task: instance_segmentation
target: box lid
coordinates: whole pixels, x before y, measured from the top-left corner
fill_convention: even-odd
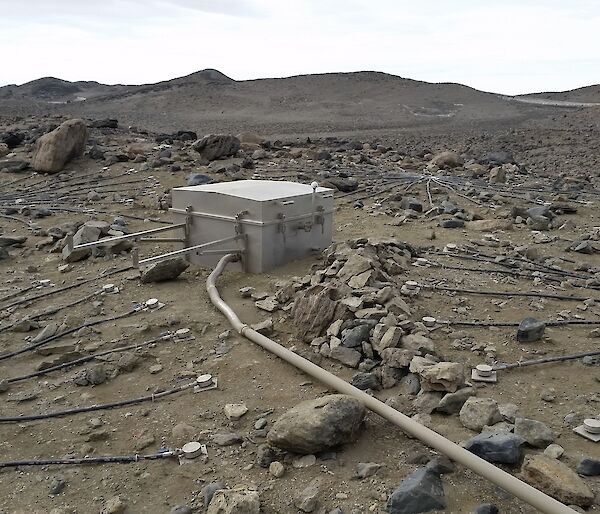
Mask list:
[[[261,202],[297,196],[311,195],[314,191],[310,185],[293,182],[281,181],[259,180],[242,180],[238,181],[174,188],[174,190],[219,194],[252,200]],[[318,187],[315,191],[319,193],[333,192],[330,188]]]

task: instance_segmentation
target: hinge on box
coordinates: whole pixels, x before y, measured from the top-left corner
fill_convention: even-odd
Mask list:
[[[235,216],[236,223],[235,226],[235,231],[236,235],[243,235],[243,231],[242,218],[249,212],[246,210],[238,212]]]
[[[316,210],[318,212],[317,213],[314,218],[314,223],[317,224],[321,225],[322,235],[324,232],[325,217],[324,214],[324,207],[322,206],[318,206]]]
[[[285,220],[286,218],[285,214],[281,213],[278,213],[277,218],[278,219],[280,220],[278,224],[278,229],[276,230],[282,234],[284,243],[285,245],[286,239],[286,224]]]

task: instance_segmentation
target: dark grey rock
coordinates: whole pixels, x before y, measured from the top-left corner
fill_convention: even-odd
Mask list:
[[[454,472],[456,468],[453,462],[449,458],[444,455],[440,455],[433,458],[426,464],[426,468],[439,475],[447,474]]]
[[[441,227],[444,228],[450,229],[457,228],[462,228],[465,226],[465,222],[463,220],[457,219],[452,219],[448,220],[445,220],[441,223]]]
[[[210,176],[203,174],[197,173],[193,173],[188,176],[187,183],[188,186],[194,186],[213,183],[214,181]]]
[[[207,484],[201,491],[204,501],[204,508],[206,509],[210,503],[213,497],[216,492],[224,489],[225,487],[223,483],[218,481]]]
[[[495,505],[491,504],[483,504],[476,506],[472,513],[473,514],[498,514],[499,510]]]
[[[259,466],[264,468],[268,468],[272,462],[279,461],[283,460],[285,452],[280,449],[267,444],[260,444],[257,450],[256,457],[256,462]]]
[[[537,319],[531,317],[527,317],[522,320],[518,328],[517,335],[517,340],[520,342],[534,342],[539,340],[543,337],[546,326],[544,322],[536,320]]]
[[[415,211],[419,213],[423,211],[423,207],[421,202],[417,199],[413,197],[404,197],[400,202],[400,206],[402,209]]]
[[[457,392],[446,394],[440,401],[435,410],[448,415],[458,413],[468,398],[475,395],[476,393],[474,389],[470,387],[466,387],[455,391]]]
[[[515,162],[514,158],[511,153],[502,150],[500,151],[490,152],[485,155],[479,162],[482,164],[487,164],[495,166],[505,164],[513,163]]]
[[[445,214],[454,214],[459,210],[457,206],[451,202],[446,200],[441,203],[441,206]]]
[[[375,373],[359,372],[352,377],[351,384],[359,389],[364,390],[370,389],[375,390],[381,389],[381,384],[378,377]]]
[[[359,325],[353,328],[342,331],[342,345],[349,348],[353,348],[361,346],[364,341],[368,341],[369,339],[370,325]]]
[[[555,438],[550,428],[543,423],[535,420],[519,417],[515,419],[514,433],[522,438],[531,446],[538,448],[544,448],[553,443]]]
[[[62,477],[54,477],[51,482],[49,488],[49,494],[52,495],[57,495],[61,493],[64,489],[66,487],[67,483]]]
[[[393,492],[388,501],[387,510],[388,514],[414,514],[445,509],[446,505],[444,494],[443,485],[439,475],[426,468],[419,468],[403,481],[397,489]]]
[[[489,462],[514,465],[520,462],[523,453],[522,446],[526,441],[519,436],[509,433],[495,433],[493,432],[480,434],[466,441],[463,446],[469,451]]]
[[[592,458],[583,458],[578,465],[576,470],[578,474],[588,476],[596,476],[600,475],[600,460]]]
[[[182,258],[174,258],[160,261],[150,266],[141,273],[140,279],[142,283],[160,282],[175,279],[189,267],[189,263]]]
[[[238,138],[232,135],[226,134],[220,134],[216,135],[207,135],[192,144],[192,148],[196,151],[201,154],[201,156],[210,161],[223,157],[231,156],[236,154],[240,148],[240,142]]]

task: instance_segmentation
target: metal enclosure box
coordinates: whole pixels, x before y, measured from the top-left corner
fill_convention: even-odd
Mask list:
[[[262,273],[296,259],[304,258],[312,252],[325,249],[332,240],[333,190],[325,188],[291,182],[260,180],[243,180],[239,181],[176,188],[172,189],[172,213],[176,223],[185,222],[188,211],[191,216],[187,245],[192,246],[232,237],[242,233],[245,238],[227,242],[189,253],[190,262],[212,268],[227,250],[244,250],[240,269],[253,273]]]

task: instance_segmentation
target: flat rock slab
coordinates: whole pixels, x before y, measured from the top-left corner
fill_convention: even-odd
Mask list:
[[[584,508],[592,505],[594,501],[594,496],[592,492],[579,476],[563,463],[555,459],[542,455],[535,455],[526,457],[521,470],[521,478],[528,483],[552,497],[568,505],[577,505]]]

